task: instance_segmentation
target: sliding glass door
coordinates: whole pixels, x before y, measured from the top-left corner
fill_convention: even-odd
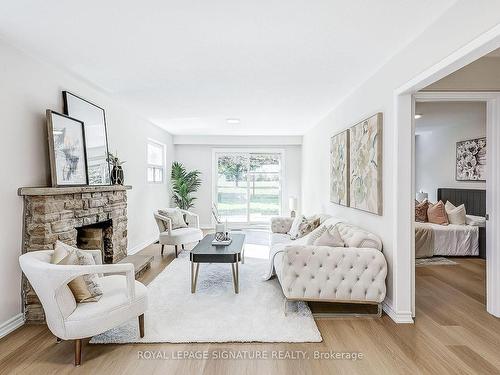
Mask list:
[[[272,216],[281,215],[282,189],[282,152],[242,151],[215,151],[214,156],[214,202],[222,219],[232,223],[250,224],[267,223]]]

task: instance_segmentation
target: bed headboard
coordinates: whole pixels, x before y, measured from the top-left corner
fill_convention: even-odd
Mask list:
[[[467,214],[479,216],[486,216],[486,190],[466,189],[444,188],[438,188],[437,193],[437,198],[445,203],[449,200],[453,204],[456,206],[464,204],[466,209]]]

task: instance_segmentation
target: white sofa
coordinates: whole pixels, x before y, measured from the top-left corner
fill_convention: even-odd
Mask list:
[[[384,299],[386,294],[385,280],[387,273],[387,265],[386,260],[382,253],[382,243],[379,237],[374,234],[331,217],[323,216],[320,224],[325,226],[336,225],[345,244],[345,247],[338,247],[316,246],[311,244],[313,232],[296,240],[292,240],[288,234],[294,218],[278,217],[271,219],[271,258],[273,270],[279,280],[286,300],[317,301],[351,303],[378,304],[380,313],[381,303]]]

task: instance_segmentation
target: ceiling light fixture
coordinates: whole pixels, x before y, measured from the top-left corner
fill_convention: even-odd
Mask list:
[[[242,121],[238,118],[227,118],[226,121],[227,124],[236,125],[236,124],[240,124],[241,122]]]
[[[423,117],[423,115],[421,114],[415,114],[414,118],[417,119],[419,119]]]

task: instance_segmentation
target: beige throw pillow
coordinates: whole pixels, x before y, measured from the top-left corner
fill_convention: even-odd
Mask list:
[[[174,209],[169,209],[159,210],[159,213],[164,216],[165,216],[171,220],[172,224],[172,229],[184,228],[188,227],[188,226],[184,220],[184,216],[182,212],[179,208],[172,208]]]
[[[447,201],[445,205],[445,210],[450,224],[461,225],[465,225],[466,223],[466,212],[464,204],[458,206],[454,206],[451,202]]]
[[[304,236],[310,233],[314,230],[320,226],[320,219],[318,218],[314,218],[312,219],[306,219],[302,221],[299,227],[299,238]]]
[[[428,221],[428,222],[441,225],[447,225],[449,224],[447,215],[445,210],[445,206],[442,201],[438,202],[434,204],[430,203],[427,211]]]
[[[344,242],[341,237],[340,233],[337,228],[336,226],[330,226],[319,238],[315,240],[313,244],[317,246],[341,247],[344,247]]]
[[[82,303],[89,302],[96,302],[102,297],[102,291],[98,283],[98,278],[96,274],[89,274],[77,277],[68,283],[68,285],[75,298],[76,302]],[[71,265],[96,265],[92,255],[81,250],[66,244],[57,240],[52,259],[52,264]]]

